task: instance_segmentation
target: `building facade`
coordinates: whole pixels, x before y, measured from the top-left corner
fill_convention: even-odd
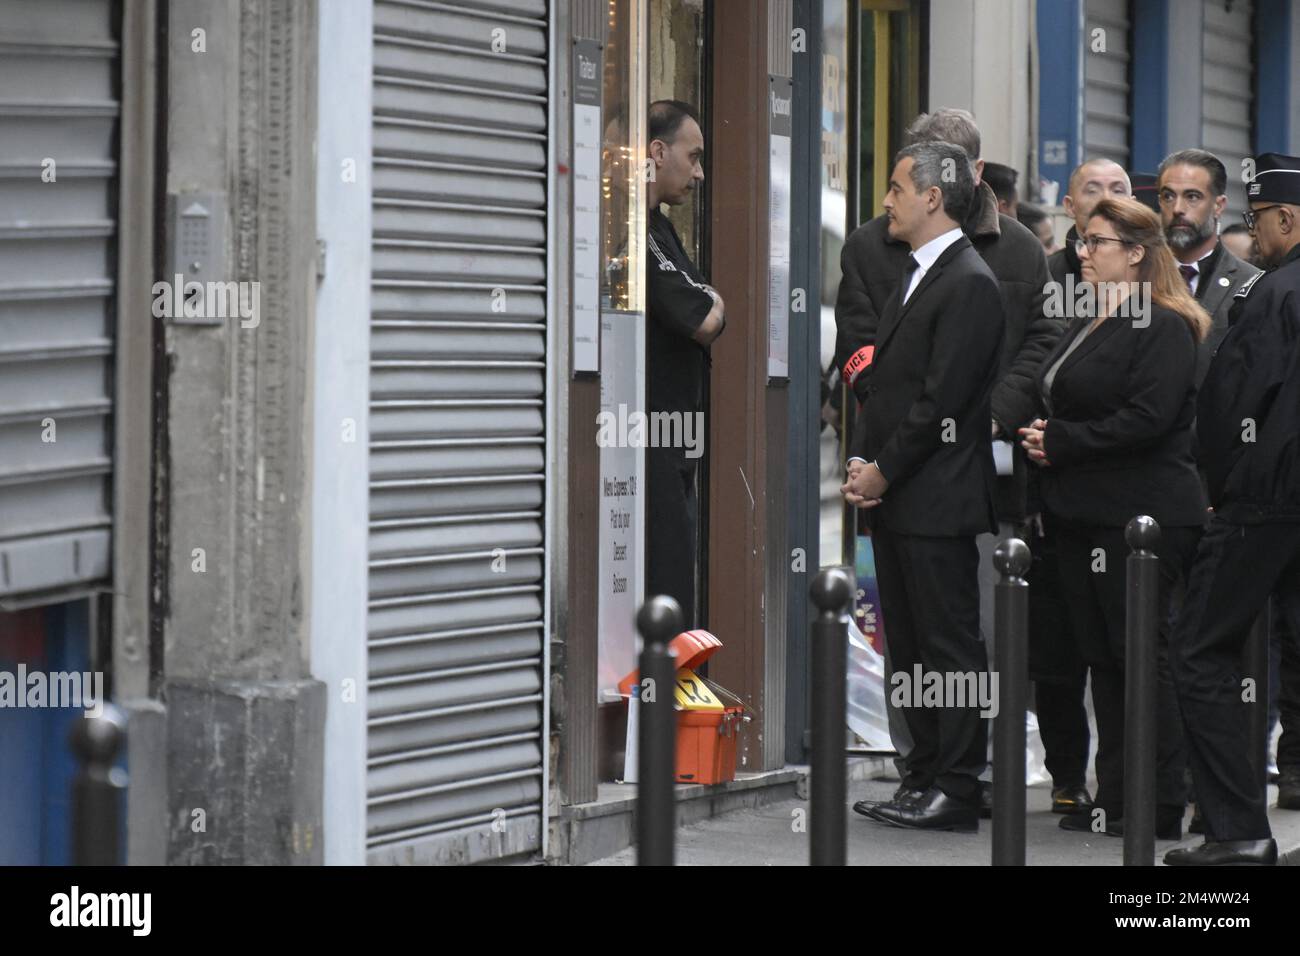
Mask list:
[[[634,612],[644,594],[644,449],[599,437],[601,415],[644,407],[646,108],[659,97],[695,103],[706,141],[706,188],[671,215],[685,246],[728,303],[728,330],[713,348],[702,448],[699,607],[723,645],[707,675],[741,697],[751,714],[737,747],[741,772],[764,773],[807,760],[809,582],[818,567],[852,559],[856,536],[835,494],[843,458],[828,372],[840,246],[851,228],[878,212],[890,160],[916,112],[940,106],[968,107],[982,124],[985,157],[1017,167],[1034,192],[1098,153],[1150,172],[1167,150],[1204,144],[1233,167],[1256,150],[1300,151],[1300,4],[1286,0],[1206,0],[1202,3],[998,0],[485,0],[471,4],[428,0],[0,0],[0,522],[0,666],[99,672],[129,719],[128,860],[143,863],[443,863],[568,858],[569,824],[625,774],[626,706],[615,685],[635,664]],[[0,862],[65,861],[69,708],[0,711],[0,763],[24,769],[0,781]]]

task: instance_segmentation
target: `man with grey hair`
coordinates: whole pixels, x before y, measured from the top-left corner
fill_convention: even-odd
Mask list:
[[[945,108],[921,114],[906,132],[909,143],[940,141],[960,146],[973,168],[974,195],[960,222],[962,231],[999,281],[1006,329],[991,406],[991,434],[1003,454],[996,499],[1001,531],[1017,533],[1026,516],[1026,490],[1030,469],[1015,439],[1016,429],[1034,418],[1030,386],[1041,362],[1062,335],[1065,323],[1044,313],[1047,266],[1043,246],[1030,231],[1014,219],[999,213],[997,196],[982,179],[981,136],[973,116],[965,110]],[[854,230],[845,242],[841,258],[842,274],[835,310],[837,326],[836,363],[860,403],[866,400],[864,371],[875,348],[883,308],[899,285],[908,257],[908,246],[896,238],[888,215],[880,215]],[[900,774],[906,776],[906,758],[912,744],[897,709],[889,707],[891,738],[900,756],[897,763]],[[1087,744],[1085,736],[1082,758],[1068,760],[1071,769],[1056,781],[1058,794],[1079,793],[1084,779],[1073,767],[1086,761]],[[981,627],[989,638],[992,631],[992,565],[985,559],[989,575],[982,580]],[[985,551],[991,553],[994,534],[980,539]],[[883,621],[888,648],[889,619]],[[1049,746],[1049,767],[1053,757]]]
[[[900,795],[885,803],[854,808],[879,822],[907,828],[972,831],[978,828],[981,794],[979,776],[986,766],[987,730],[978,701],[924,697],[908,684],[962,677],[970,684],[987,681],[987,659],[980,633],[979,554],[974,536],[996,529],[995,472],[988,431],[1006,321],[998,281],[962,231],[974,194],[974,173],[965,150],[947,142],[923,142],[900,150],[883,204],[890,237],[910,248],[906,269],[884,308],[875,336],[873,361],[859,373],[866,399],[856,424],[844,498],[870,515],[881,604],[889,650],[891,698],[899,702],[912,742]]]

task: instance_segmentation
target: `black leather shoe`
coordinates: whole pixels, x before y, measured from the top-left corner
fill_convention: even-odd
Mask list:
[[[979,810],[977,805],[957,800],[947,795],[937,787],[932,787],[918,799],[906,805],[883,805],[877,808],[874,815],[875,819],[895,826],[912,829],[927,829],[949,831],[974,832],[978,830]]]
[[[900,806],[908,804],[923,795],[924,791],[910,788],[900,785],[889,801],[875,801],[863,800],[856,802],[853,806],[853,811],[872,819],[876,819],[875,810],[882,806],[891,805]]]
[[[1280,773],[1278,785],[1279,789],[1277,805],[1278,809],[1300,810],[1300,771],[1288,769]]]
[[[993,788],[991,782],[981,781],[981,799],[979,813],[980,819],[992,819],[993,813]]]
[[[1206,842],[1196,847],[1174,849],[1165,854],[1164,863],[1170,866],[1276,865],[1277,859],[1277,845],[1273,839],[1257,840]]]
[[[1185,808],[1170,805],[1157,805],[1155,819],[1155,835],[1157,839],[1176,841],[1182,839],[1182,819],[1185,813]],[[1107,822],[1106,835],[1120,837],[1124,836],[1124,820],[1121,818]]]
[[[1118,825],[1122,825],[1122,820],[1117,818],[1113,820],[1107,819],[1107,828],[1103,831],[1093,831],[1093,823],[1094,815],[1093,810],[1091,806],[1087,812],[1078,812],[1063,816],[1059,821],[1059,827],[1064,830],[1083,832],[1113,832],[1112,828]]]
[[[1056,788],[1052,792],[1052,804],[1051,809],[1053,813],[1071,815],[1088,813],[1092,808],[1093,804],[1092,799],[1085,786]]]

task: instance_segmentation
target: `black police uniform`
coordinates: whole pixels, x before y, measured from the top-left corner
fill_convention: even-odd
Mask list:
[[[1198,550],[1172,644],[1172,664],[1197,796],[1209,842],[1269,839],[1265,784],[1251,764],[1250,706],[1266,706],[1267,690],[1261,675],[1242,674],[1242,652],[1253,622],[1273,593],[1280,612],[1300,621],[1300,245],[1272,271],[1262,274],[1238,290],[1227,333],[1213,358],[1198,398],[1197,428],[1201,459],[1214,512]],[[1300,201],[1300,173],[1274,179],[1285,203]],[[1266,155],[1258,158],[1256,184],[1262,179],[1270,160],[1298,161]],[[1253,703],[1244,702],[1243,679],[1254,679]],[[1263,202],[1273,197],[1252,185],[1251,198]]]
[[[694,414],[701,413],[709,351],[692,338],[713,308],[714,300],[705,281],[688,257],[671,222],[657,207],[649,215],[647,277],[647,406],[651,414],[658,412]],[[645,595],[668,594],[682,607],[684,628],[696,627],[697,477],[698,458],[689,457],[687,448],[646,448],[647,484],[646,533],[647,569]]]

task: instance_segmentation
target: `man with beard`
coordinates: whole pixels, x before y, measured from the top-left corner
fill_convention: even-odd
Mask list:
[[[1219,239],[1218,226],[1227,202],[1226,192],[1227,176],[1223,163],[1209,151],[1193,148],[1172,153],[1160,164],[1157,176],[1157,197],[1166,238],[1192,294],[1213,318],[1212,329],[1200,347],[1195,381],[1199,388],[1211,358],[1228,329],[1228,315],[1236,292],[1261,271],[1232,254]]]
[[[1226,169],[1220,160],[1208,151],[1192,148],[1172,153],[1160,164],[1157,176],[1157,196],[1161,218],[1167,241],[1192,294],[1213,318],[1212,328],[1198,349],[1195,383],[1199,388],[1204,379],[1212,357],[1228,329],[1228,316],[1238,291],[1261,271],[1232,253],[1218,235],[1220,219],[1226,205]],[[1190,829],[1192,833],[1204,833],[1203,819],[1198,801]]]

